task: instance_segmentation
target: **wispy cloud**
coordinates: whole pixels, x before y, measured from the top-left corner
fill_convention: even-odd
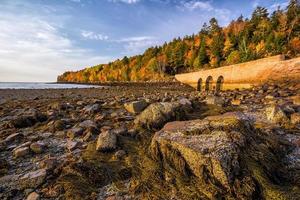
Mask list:
[[[214,9],[210,2],[206,1],[198,1],[195,0],[191,1],[181,1],[181,4],[183,9],[187,9],[192,11],[193,10],[199,9],[203,10],[212,11]]]
[[[81,32],[81,36],[85,38],[85,39],[94,40],[101,40],[99,41],[107,40],[110,38],[106,35],[95,33],[92,31],[88,31],[84,30],[82,31]]]
[[[0,36],[0,81],[55,81],[57,75],[67,70],[77,70],[83,67],[106,62],[112,59],[112,58],[105,56],[95,56],[91,50],[78,47],[73,40],[70,39],[67,34],[63,32],[63,23],[58,25],[45,17],[42,18],[35,15],[25,14],[27,15],[16,15],[0,8],[1,15],[0,18],[0,25],[1,29]]]
[[[271,5],[268,9],[270,13],[271,13],[279,8],[282,9],[284,9],[288,6],[289,2],[290,1],[284,1],[286,2],[279,3],[275,3]]]

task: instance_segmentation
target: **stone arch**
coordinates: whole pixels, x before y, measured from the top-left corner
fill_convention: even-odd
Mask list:
[[[219,76],[217,80],[216,87],[216,92],[218,92],[222,90],[223,90],[224,77],[223,76]]]
[[[211,91],[213,86],[212,87],[213,80],[212,76],[208,76],[206,80],[205,90],[207,91]]]
[[[202,89],[202,78],[199,78],[199,79],[197,83],[197,91],[201,91]]]

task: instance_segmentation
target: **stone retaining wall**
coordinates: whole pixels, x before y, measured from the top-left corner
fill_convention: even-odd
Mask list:
[[[190,85],[195,88],[203,90],[207,89],[211,90],[220,88],[220,89],[224,90],[240,88],[249,88],[255,85],[263,83],[272,80],[278,81],[291,80],[300,81],[300,57],[288,60],[285,60],[284,56],[279,55],[271,57],[248,62],[239,64],[222,67],[208,70],[203,70],[196,72],[175,75],[175,78],[179,81],[186,84]]]

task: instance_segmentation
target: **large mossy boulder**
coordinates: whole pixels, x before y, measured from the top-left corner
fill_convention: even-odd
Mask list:
[[[183,119],[185,116],[186,112],[187,112],[191,109],[191,105],[187,104],[183,104],[178,102],[162,102],[158,103],[154,103],[147,107],[142,113],[138,115],[134,121],[135,125],[139,127],[150,129],[159,129],[166,123],[170,121],[175,120]]]
[[[197,188],[198,192],[208,199],[217,199],[221,197],[225,199],[287,199],[300,192],[298,187],[292,192],[287,191],[292,187],[282,187],[278,186],[278,181],[285,179],[279,176],[279,171],[284,171],[284,167],[280,162],[280,156],[275,153],[280,147],[279,142],[276,137],[268,136],[263,136],[258,130],[254,129],[249,119],[244,115],[240,113],[229,113],[222,115],[208,117],[202,120],[196,120],[167,123],[163,128],[155,134],[152,140],[150,148],[153,159],[161,165],[161,169],[165,174],[170,174],[174,177],[196,178],[196,184],[190,186]],[[176,180],[172,182],[176,184]]]

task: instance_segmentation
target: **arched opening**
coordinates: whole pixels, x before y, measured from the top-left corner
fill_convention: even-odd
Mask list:
[[[201,91],[202,89],[202,80],[201,77],[198,81],[197,86],[197,91]]]
[[[212,84],[213,80],[212,76],[208,76],[210,77],[207,77],[206,81],[205,90],[207,91],[211,91],[212,89]]]
[[[217,80],[216,87],[216,92],[218,92],[222,90],[223,90],[224,77],[223,76],[219,76]]]

